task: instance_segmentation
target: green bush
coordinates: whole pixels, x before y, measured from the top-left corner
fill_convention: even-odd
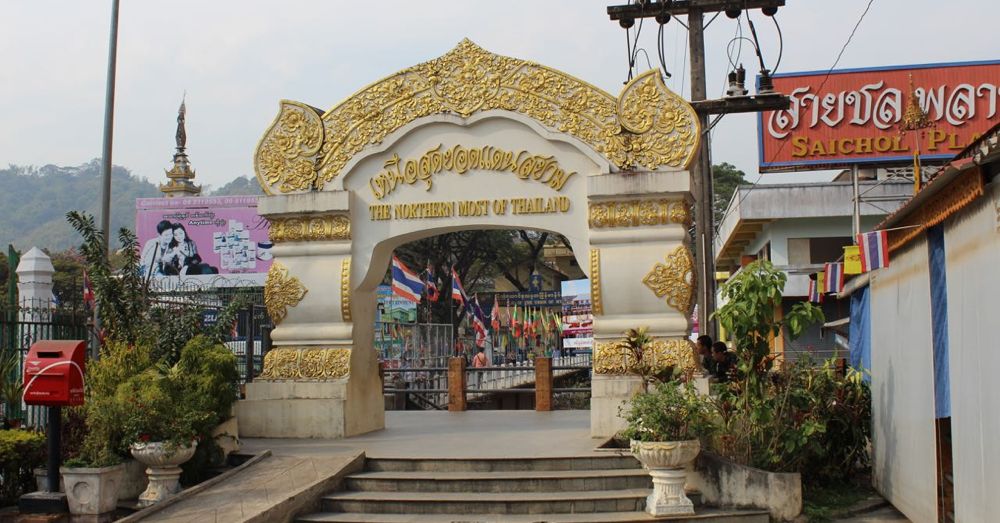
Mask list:
[[[860,467],[865,467],[869,464],[868,444],[870,439],[871,415],[870,391],[860,372],[850,369],[843,375],[839,372],[833,358],[816,367],[807,358],[782,370],[773,372],[757,394],[747,395],[738,381],[721,391],[716,401],[722,429],[711,445],[715,451],[737,462],[771,471],[782,472],[800,472],[807,482],[825,482],[846,480]]]
[[[621,438],[642,441],[678,441],[707,438],[716,430],[716,417],[709,399],[699,394],[690,383],[681,385],[676,383],[667,382],[658,384],[653,391],[638,394],[633,398],[628,406],[622,409],[628,426],[620,433]]]
[[[43,435],[33,432],[21,430],[0,430],[0,506],[6,506],[15,503],[20,495],[34,490],[34,482],[33,469],[44,465],[45,439]]]

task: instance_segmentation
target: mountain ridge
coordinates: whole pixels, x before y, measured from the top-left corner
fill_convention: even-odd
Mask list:
[[[0,192],[0,248],[11,243],[23,253],[34,246],[56,252],[79,246],[80,237],[65,220],[66,213],[73,210],[83,211],[96,216],[100,213],[101,172],[99,159],[95,159],[77,166],[59,166],[55,165],[33,166],[10,165],[5,169],[0,169],[0,183],[6,189]],[[117,231],[122,227],[135,230],[135,198],[153,198],[162,196],[155,184],[133,175],[129,169],[116,165],[112,169],[111,219],[112,245],[117,245]],[[204,196],[249,195],[263,194],[255,180],[245,175],[209,192]]]

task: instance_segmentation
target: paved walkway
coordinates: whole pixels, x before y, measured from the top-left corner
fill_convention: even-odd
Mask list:
[[[564,457],[590,454],[604,441],[590,438],[590,410],[544,412],[526,411],[467,411],[463,412],[421,411],[387,411],[385,430],[350,438],[335,440],[311,439],[242,439],[243,451],[253,453],[268,449],[275,455],[316,456],[344,455],[363,450],[369,458],[410,457],[424,458],[447,457],[455,458],[526,457]]]

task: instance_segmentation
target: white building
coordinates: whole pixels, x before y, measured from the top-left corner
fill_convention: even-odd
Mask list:
[[[809,275],[823,270],[824,263],[837,261],[843,255],[842,247],[853,244],[853,189],[851,181],[835,181],[821,183],[749,185],[739,187],[732,198],[716,237],[715,251],[717,271],[736,271],[743,265],[759,258],[767,259],[788,275],[782,310],[775,313],[780,315],[788,311],[793,304],[807,298]],[[870,230],[888,214],[899,207],[912,193],[913,185],[911,181],[885,177],[885,171],[879,170],[880,179],[869,179],[858,182],[862,203],[860,207],[860,227],[862,231]],[[783,337],[775,341],[775,352],[785,352],[787,358],[793,359],[801,352],[808,352],[822,358],[829,357],[835,349],[833,336],[823,336],[817,325],[793,341]],[[828,322],[847,317],[849,310],[848,304],[829,297],[823,305]]]

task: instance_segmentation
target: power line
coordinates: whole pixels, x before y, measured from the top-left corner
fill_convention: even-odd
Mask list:
[[[843,55],[856,33],[860,25],[872,6],[875,0],[869,0],[865,8],[839,52],[835,60],[829,69],[820,85],[817,89],[817,92],[821,91],[826,82],[838,64]],[[741,197],[735,206],[740,205],[758,184],[764,173],[759,171],[757,178],[750,187]],[[783,141],[776,152],[771,156],[772,162],[783,149],[787,141]],[[722,223],[728,216],[731,210],[734,206],[730,206],[723,215],[718,222],[719,227]]]

